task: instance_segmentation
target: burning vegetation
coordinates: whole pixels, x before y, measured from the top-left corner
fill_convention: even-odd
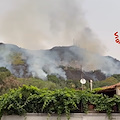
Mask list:
[[[58,0],[54,0],[48,1],[50,0],[45,0],[23,1],[25,0],[16,1],[12,0],[11,5],[12,3],[12,8],[1,17],[0,22],[0,36],[4,39],[6,43],[14,43],[10,44],[0,44],[0,67],[6,67],[14,75],[19,78],[27,78],[31,77],[40,79],[47,80],[49,75],[55,75],[59,79],[66,81],[70,79],[78,81],[81,77],[81,73],[83,76],[87,81],[91,79],[95,81],[103,80],[103,79],[114,74],[120,74],[119,68],[120,66],[120,61],[117,60],[109,56],[104,56],[105,48],[102,44],[99,39],[94,33],[88,25],[84,18],[84,14],[82,11],[82,2],[79,0]],[[46,49],[52,46],[60,46],[58,47],[54,47],[50,49]],[[16,44],[23,47],[23,48],[18,47],[14,44]],[[84,70],[81,71],[81,65]],[[43,48],[45,50],[38,50]],[[29,49],[35,49],[33,50],[27,50]]]
[[[24,77],[26,78],[32,76],[30,77],[35,77],[40,78],[44,80],[46,80],[48,75],[55,75],[59,78],[65,79],[71,79],[75,80],[76,79],[80,79],[81,73],[81,64],[83,68],[83,73],[82,73],[87,80],[91,79],[96,80],[103,80],[108,76],[115,74],[119,74],[118,68],[120,67],[120,62],[112,57],[100,56],[97,55],[92,53],[89,59],[87,55],[86,57],[87,51],[76,46],[59,47],[55,47],[51,49],[47,50],[28,50],[20,48],[14,45],[6,44],[1,44],[0,47],[0,54],[1,52],[0,61],[0,67],[5,67],[10,70],[12,74],[13,74],[17,77]]]

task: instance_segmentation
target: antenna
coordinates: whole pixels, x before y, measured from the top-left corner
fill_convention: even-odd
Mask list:
[[[82,71],[81,76],[81,78],[80,82],[82,85],[82,89],[83,91],[83,86],[86,82],[87,81],[83,78],[82,74],[84,74],[85,75],[85,73],[83,73],[82,68],[82,64],[81,66],[81,73]],[[90,89],[92,92],[93,84],[93,80],[90,80],[92,79],[88,76],[86,76],[90,78],[89,85],[90,83]]]
[[[86,82],[87,81],[83,78],[82,73],[83,73],[82,70],[82,64],[81,66],[81,78],[80,82],[82,85],[82,89],[83,91],[83,86]]]

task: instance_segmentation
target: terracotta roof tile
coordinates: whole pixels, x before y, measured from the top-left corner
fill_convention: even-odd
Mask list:
[[[104,89],[102,90],[113,89],[117,87],[120,86],[120,83],[115,84],[110,86],[101,87]]]

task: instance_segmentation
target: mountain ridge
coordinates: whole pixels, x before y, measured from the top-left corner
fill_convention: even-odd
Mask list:
[[[109,76],[113,74],[119,74],[118,68],[120,67],[120,61],[110,56],[98,56],[100,55],[95,56],[95,55],[88,52],[83,49],[76,46],[56,46],[50,49],[44,50],[28,50],[17,46],[12,44],[8,44],[0,43],[0,67],[5,67],[11,71],[16,77],[30,77],[28,76],[37,77],[45,80],[47,76],[47,75],[54,74],[58,77],[60,77],[64,79],[81,79],[81,74],[85,74],[83,75],[87,80],[91,79],[96,80],[102,80]],[[70,68],[70,67],[74,69],[74,71],[68,68]],[[117,68],[112,69],[113,66]],[[64,66],[64,70],[62,67],[59,66]],[[88,66],[92,67],[88,69]],[[93,68],[97,68],[95,69],[91,69]],[[110,74],[105,74],[108,73]]]

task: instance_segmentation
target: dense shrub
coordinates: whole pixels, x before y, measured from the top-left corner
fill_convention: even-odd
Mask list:
[[[11,72],[7,69],[4,67],[0,67],[0,84],[2,84],[4,79],[7,77],[9,77],[11,74]]]
[[[19,85],[19,81],[16,80],[16,79],[7,68],[3,67],[0,67],[0,94],[2,94],[8,91],[9,89],[18,87],[20,84]]]
[[[36,78],[17,78],[17,79],[21,84],[22,85],[26,85],[30,86],[31,85],[39,88],[40,89],[46,88],[50,90],[52,90],[57,89],[57,88],[56,84],[50,81],[47,81]]]
[[[9,91],[9,89],[16,88],[17,88],[21,85],[19,81],[18,80],[17,81],[15,77],[11,75],[12,76],[7,77],[4,79],[2,84],[0,84],[0,95],[5,93]]]
[[[59,115],[59,116],[64,113],[66,114],[68,119],[70,118],[69,115],[72,112],[77,112],[75,111],[83,112],[87,113],[89,104],[95,105],[94,106],[96,111],[102,112],[106,112],[109,116],[112,111],[113,106],[116,105],[120,106],[120,97],[118,96],[114,96],[113,98],[109,98],[108,96],[100,94],[96,94],[89,91],[83,91],[70,89],[66,88],[52,91],[53,90],[43,89],[39,89],[33,86],[24,86],[18,89],[13,89],[11,90],[7,93],[0,96],[0,112],[1,116],[4,114],[10,114],[22,115],[26,113],[46,113],[51,114],[55,113]],[[82,107],[82,111],[81,109]]]
[[[99,81],[95,81],[93,82],[93,86],[94,88],[108,86],[113,85],[119,82],[115,77],[112,76],[105,79],[106,80]]]

